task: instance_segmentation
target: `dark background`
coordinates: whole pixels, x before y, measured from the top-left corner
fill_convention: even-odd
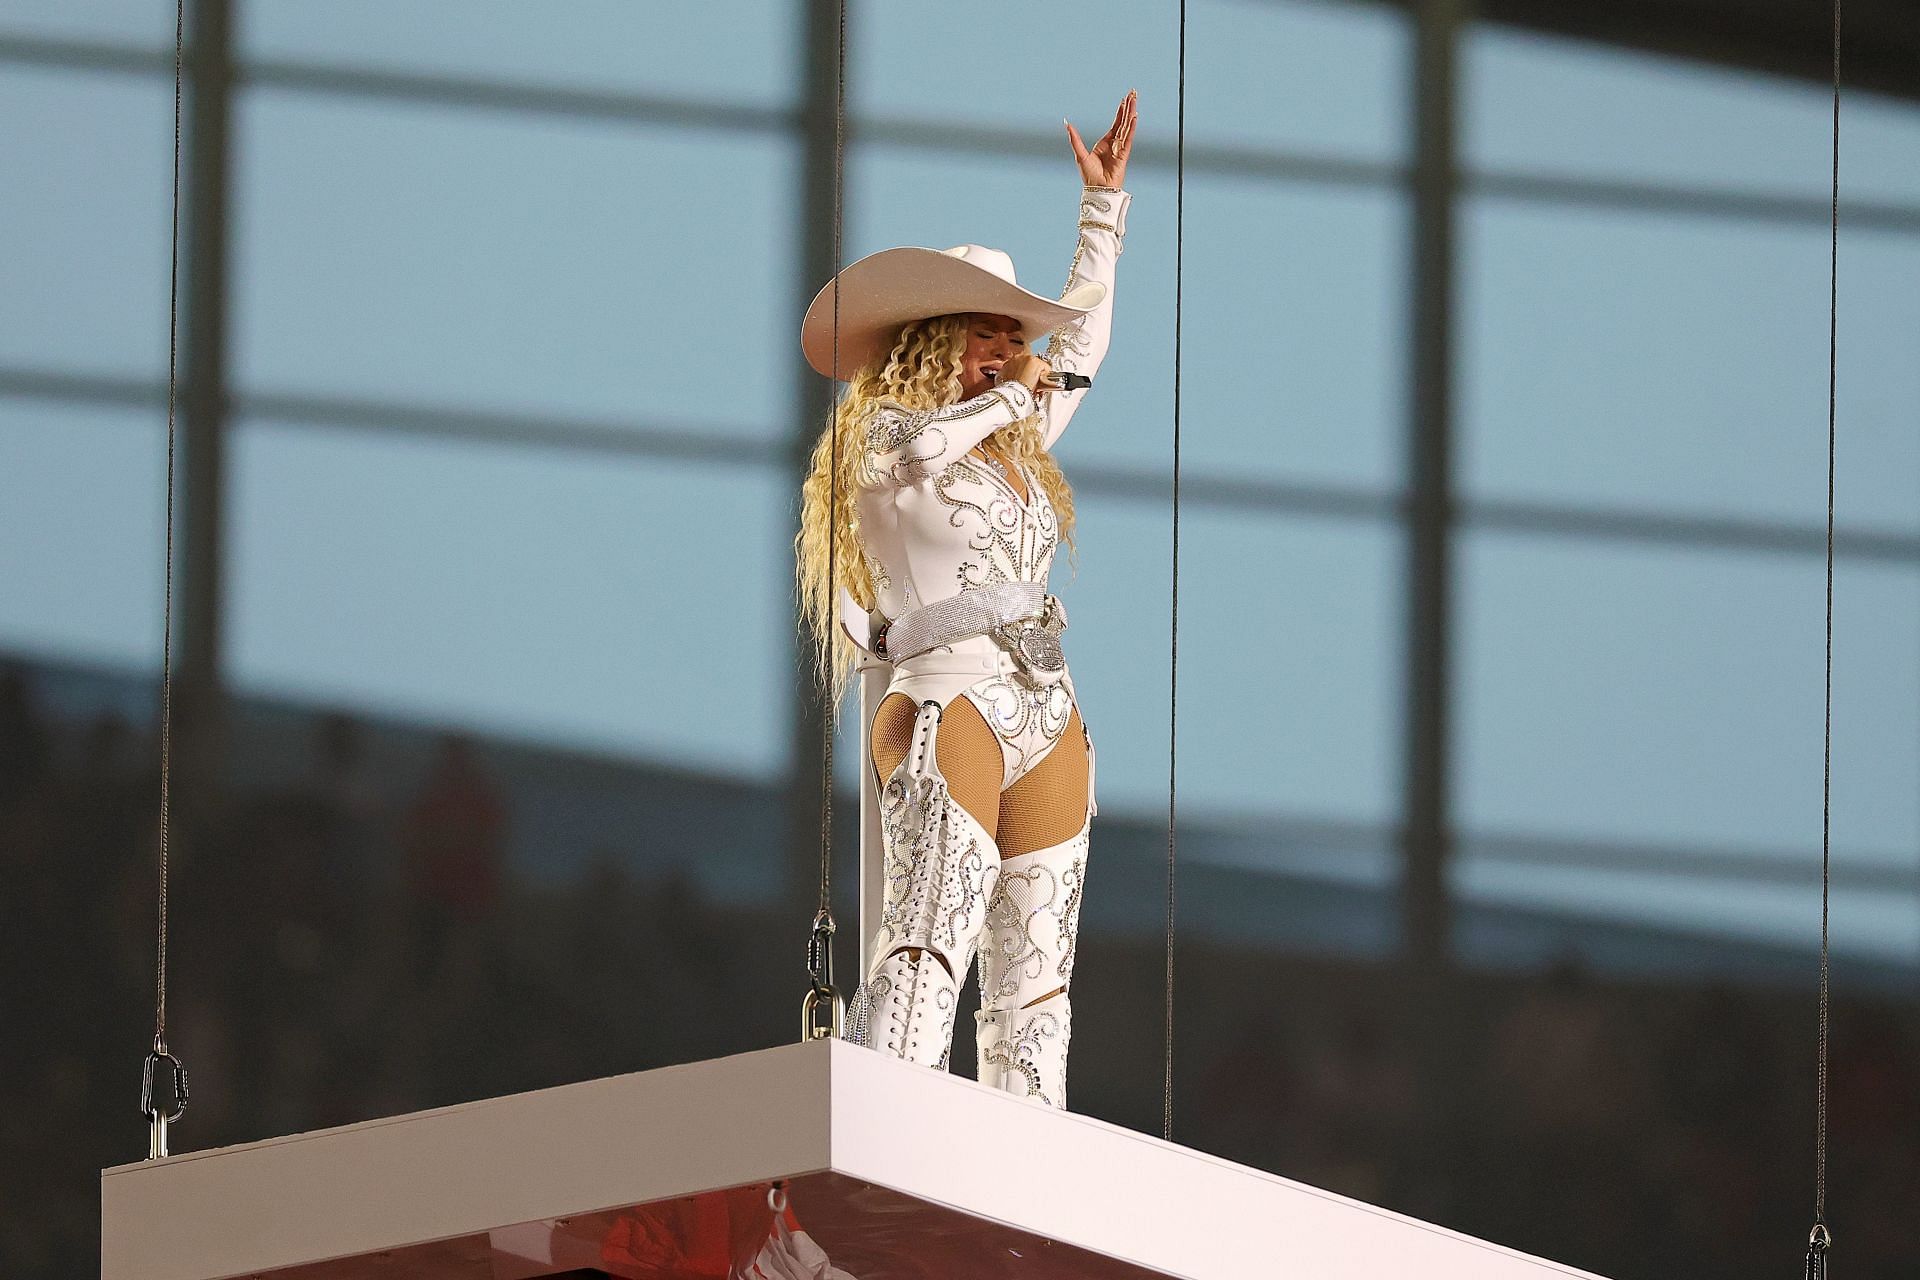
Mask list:
[[[1614,5],[1208,1],[1191,5],[1184,314],[1176,1140],[1607,1276],[1794,1274],[1812,1215],[1826,421],[1827,12],[1778,0],[1646,0]],[[781,1043],[794,1038],[817,855],[822,709],[806,695],[789,606],[793,487],[825,393],[799,366],[792,319],[832,266],[834,30],[828,5],[481,5],[195,1],[185,124],[169,1040],[194,1077],[176,1153]],[[149,0],[8,6],[0,33],[0,997],[10,1096],[0,1134],[0,1276],[83,1276],[97,1271],[98,1170],[145,1154],[137,1085],[154,1013],[172,6]],[[1161,1118],[1176,9],[1145,1],[1042,17],[1029,6],[851,5],[845,257],[903,242],[1005,244],[1040,290],[1063,268],[1074,180],[1054,118],[1091,132],[1132,85],[1144,114],[1110,385],[1061,448],[1083,518],[1069,648],[1099,748],[1101,796],[1077,984],[1073,1108],[1155,1134]],[[1920,1275],[1920,361],[1920,20],[1909,5],[1852,0],[1848,20],[1837,563],[1831,1216],[1843,1275]],[[855,967],[851,794],[838,800],[842,977]],[[995,49],[999,80],[927,50]]]

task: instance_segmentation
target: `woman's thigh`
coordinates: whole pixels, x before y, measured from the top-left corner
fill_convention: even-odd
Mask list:
[[[1076,705],[1061,739],[1036,765],[1000,794],[996,840],[1003,858],[1062,843],[1077,835],[1088,818],[1090,775],[1090,742]]]
[[[976,706],[968,698],[957,696],[944,707],[935,740],[935,757],[953,798],[989,832],[994,831],[999,820],[1000,784],[1004,772],[1000,742]],[[881,787],[906,756],[919,707],[912,697],[896,690],[885,695],[876,711],[869,735],[872,766]]]

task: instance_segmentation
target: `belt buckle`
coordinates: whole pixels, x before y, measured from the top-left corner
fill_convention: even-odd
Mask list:
[[[1050,594],[1046,599],[1046,609],[1041,617],[1005,624],[995,629],[996,639],[1013,660],[1023,682],[1034,688],[1047,688],[1058,684],[1065,674],[1066,666],[1059,635],[1065,626],[1064,611]]]

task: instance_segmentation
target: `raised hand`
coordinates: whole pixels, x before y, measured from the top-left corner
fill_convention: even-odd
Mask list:
[[[1119,105],[1112,126],[1090,150],[1070,121],[1066,122],[1066,130],[1084,180],[1088,185],[1117,188],[1124,185],[1124,178],[1137,118],[1137,93],[1130,90]]]

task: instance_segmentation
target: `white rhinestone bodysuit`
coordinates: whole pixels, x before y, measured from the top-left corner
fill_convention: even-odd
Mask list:
[[[973,450],[997,429],[1038,413],[1048,448],[1060,437],[1087,391],[1036,396],[1020,383],[1009,383],[948,407],[919,413],[884,404],[868,428],[866,482],[855,497],[860,539],[876,590],[878,611],[889,620],[972,587],[1010,581],[1046,585],[1059,539],[1057,514],[1037,480],[1023,469],[1015,479]],[[897,663],[887,690],[945,706],[956,696],[969,696],[1001,741],[1004,789],[1044,759],[1066,729],[1075,703],[1070,672],[1056,685],[1035,688],[1018,679],[1012,659],[992,640],[982,635]],[[1128,192],[1088,187],[1081,196],[1076,250],[1066,287],[1094,279],[1106,285],[1106,296],[1092,311],[1053,332],[1045,360],[1056,370],[1092,376],[1104,357],[1110,341],[1116,262],[1122,250]]]

